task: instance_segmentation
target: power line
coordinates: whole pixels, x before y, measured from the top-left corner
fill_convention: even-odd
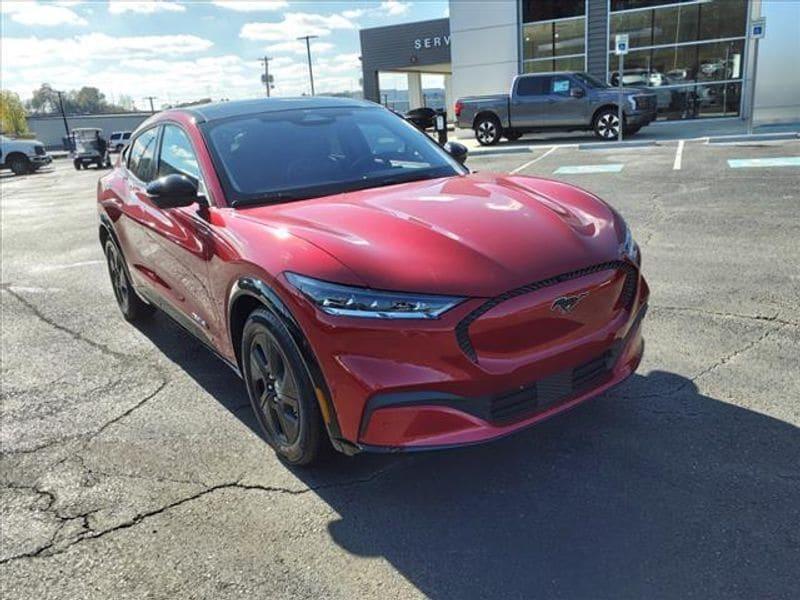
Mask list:
[[[311,91],[311,95],[314,96],[315,94],[312,63],[311,57],[310,46],[310,40],[319,37],[316,35],[308,35],[304,36],[301,36],[296,39],[301,40],[305,40],[307,48],[308,65],[310,81]]]

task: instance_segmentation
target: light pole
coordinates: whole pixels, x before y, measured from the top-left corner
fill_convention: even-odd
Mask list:
[[[310,45],[310,40],[319,37],[315,35],[307,35],[296,38],[299,40],[305,40],[307,48],[307,52],[309,73],[311,90],[311,95],[314,97],[315,93],[313,75],[313,71],[311,58]]]
[[[153,114],[155,113],[153,101],[155,99],[158,97],[148,96],[144,98],[149,101],[152,115]]]

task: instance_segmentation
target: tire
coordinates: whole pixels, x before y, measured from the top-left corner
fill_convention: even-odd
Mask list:
[[[154,310],[153,306],[145,303],[138,297],[131,284],[122,254],[113,240],[109,238],[105,244],[105,251],[109,275],[117,304],[125,319],[130,322],[134,322],[151,314]]]
[[[492,115],[479,117],[476,121],[474,129],[475,133],[475,137],[479,144],[485,146],[495,145],[500,139],[502,135],[502,128],[498,118]]]
[[[8,162],[9,167],[15,175],[24,175],[31,172],[31,164],[27,157],[18,154],[11,156]]]
[[[122,144],[118,144],[117,146],[116,144],[115,151],[118,153],[122,152],[123,146]]]
[[[242,371],[253,410],[266,440],[282,461],[291,465],[306,466],[318,460],[327,443],[325,430],[313,385],[302,357],[288,330],[276,316],[266,309],[255,309],[245,323],[242,336],[241,357]]]
[[[619,124],[618,111],[614,109],[604,109],[597,114],[593,123],[593,129],[596,136],[604,140],[610,141],[618,138],[619,130]]]
[[[521,138],[522,137],[522,133],[514,131],[506,131],[504,134],[507,140],[511,141],[515,141]]]
[[[102,169],[104,165],[103,166],[103,161],[102,159],[98,159],[94,161],[94,163],[97,169]]]

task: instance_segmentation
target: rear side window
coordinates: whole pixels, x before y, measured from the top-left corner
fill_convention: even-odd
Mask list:
[[[165,125],[163,131],[158,173],[159,177],[172,174],[183,174],[193,178],[197,183],[200,179],[200,172],[195,152],[189,139],[185,132],[175,125]]]
[[[553,78],[552,76],[538,76],[534,77],[526,77],[518,79],[517,88],[517,95],[522,96],[529,96],[546,95],[550,93],[550,89]]]
[[[154,178],[155,172],[155,153],[158,128],[154,127],[142,133],[134,140],[129,154],[128,169],[139,179],[144,182],[149,182]]]
[[[127,132],[123,134],[123,140],[127,140],[130,139],[131,135],[131,132]]]

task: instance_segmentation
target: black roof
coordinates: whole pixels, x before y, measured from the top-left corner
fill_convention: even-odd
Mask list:
[[[338,97],[316,96],[314,97],[296,97],[290,98],[278,97],[213,103],[183,108],[178,110],[189,112],[202,121],[212,121],[231,117],[271,112],[320,108],[355,107],[365,108],[379,106],[374,103],[356,99]]]

